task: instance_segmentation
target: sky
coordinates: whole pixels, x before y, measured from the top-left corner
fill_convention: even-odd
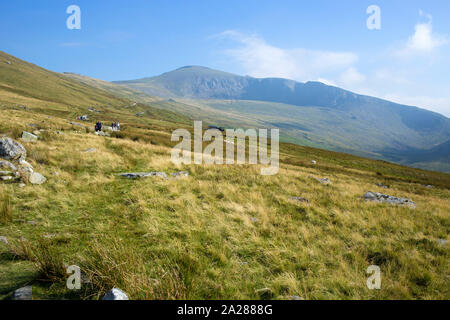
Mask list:
[[[281,77],[301,81],[319,81],[353,91],[431,110],[450,117],[450,1],[446,0],[369,0],[313,0],[266,0],[182,0],[70,0],[0,1],[0,50],[48,69],[59,72],[73,72],[109,81],[135,79],[157,75],[187,65],[199,65],[243,75],[258,77]],[[66,12],[71,4],[80,7],[80,29],[69,29],[67,23],[74,11]],[[367,10],[374,4],[380,11]]]

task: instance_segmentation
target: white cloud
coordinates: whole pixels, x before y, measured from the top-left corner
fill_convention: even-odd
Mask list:
[[[354,64],[359,59],[356,54],[349,52],[340,52],[312,50],[301,48],[284,49],[273,46],[267,43],[263,38],[253,35],[247,35],[234,31],[225,31],[218,36],[232,40],[241,45],[237,48],[227,50],[225,53],[241,65],[248,75],[256,77],[279,77],[303,81],[318,78],[324,73],[329,73],[335,71],[342,71]]]
[[[402,57],[406,55],[424,54],[428,54],[432,52],[436,49],[448,43],[448,39],[445,36],[433,33],[432,16],[428,14],[424,14],[421,10],[419,14],[426,17],[428,21],[423,23],[419,23],[415,25],[415,30],[414,35],[410,36],[404,47],[396,52],[396,55]]]
[[[355,68],[354,67],[350,67],[341,74],[339,78],[339,83],[345,87],[347,88],[350,87],[354,87],[359,85],[365,81],[366,77],[362,74]]]

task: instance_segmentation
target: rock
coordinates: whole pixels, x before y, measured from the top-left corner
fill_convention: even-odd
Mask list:
[[[41,133],[42,132],[38,130],[34,130],[33,133],[35,136],[39,136]]]
[[[0,169],[2,168],[6,168],[11,170],[12,171],[17,171],[17,167],[15,165],[8,161],[0,161]]]
[[[4,236],[0,236],[0,242],[1,242],[7,245],[8,243],[8,241],[6,237]]]
[[[129,300],[128,296],[121,290],[117,288],[113,288],[113,289],[106,293],[102,300]]]
[[[0,180],[5,181],[9,181],[15,179],[11,176],[0,176]]]
[[[35,135],[31,133],[24,131],[22,133],[22,137],[21,137],[23,141],[28,142],[34,142],[38,140],[38,137]]]
[[[291,300],[303,300],[305,299],[299,296],[294,296],[296,295],[292,296],[291,295]]]
[[[12,296],[12,299],[15,300],[32,300],[32,286],[28,286],[15,290]]]
[[[94,133],[97,135],[100,136],[110,136],[112,135],[108,132],[100,131],[98,131]]]
[[[405,205],[413,209],[417,206],[416,205],[411,199],[404,198],[400,198],[384,194],[369,191],[364,194],[363,199],[366,201],[372,201],[376,202],[387,203],[395,205]]]
[[[143,172],[139,173],[122,173],[117,175],[120,176],[132,179],[142,178],[156,176],[166,179],[168,178],[167,174],[164,172]]]
[[[2,158],[8,160],[15,160],[20,158],[24,159],[26,156],[26,149],[19,143],[7,137],[1,137],[0,140],[0,158]]]
[[[11,62],[10,61],[6,61],[7,64],[10,65],[11,65]]]
[[[17,186],[19,186],[19,188],[23,188],[27,185],[25,183],[21,183]]]
[[[46,182],[47,179],[41,174],[36,172],[34,172],[30,175],[29,180],[29,181],[31,184],[40,185]]]
[[[381,188],[389,189],[390,187],[386,185],[384,185],[380,183],[376,183],[376,187],[377,186]]]
[[[448,244],[448,240],[444,239],[437,239],[436,241],[439,245],[444,246]]]
[[[294,200],[295,201],[309,203],[309,200],[305,198],[301,197],[289,197],[290,200]]]
[[[172,173],[171,175],[175,177],[183,177],[181,176],[187,177],[189,176],[189,172],[185,171],[181,171],[181,172]]]
[[[74,122],[70,122],[71,125],[80,127],[84,128],[86,127],[82,124],[81,124]]]
[[[259,220],[257,218],[253,217],[250,218],[250,219],[253,223],[257,223]]]
[[[88,149],[82,152],[86,153],[90,153],[95,152],[98,150],[95,148],[90,148]]]
[[[430,189],[435,187],[432,185],[423,185],[424,187]]]
[[[327,178],[318,178],[310,176],[310,178],[312,178],[323,184],[331,184],[331,180]]]
[[[316,164],[318,163],[314,160],[311,160],[311,164],[315,165]]]
[[[138,116],[142,116],[146,113],[144,112],[138,112],[140,113],[136,113],[136,116],[140,117]]]
[[[11,176],[13,173],[9,171],[0,171],[0,176]]]

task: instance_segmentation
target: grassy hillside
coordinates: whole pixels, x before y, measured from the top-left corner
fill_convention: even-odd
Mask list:
[[[281,144],[280,171],[276,176],[260,176],[259,166],[243,165],[174,165],[170,159],[171,145],[170,134],[174,128],[190,126],[189,120],[179,115],[142,105],[130,107],[130,101],[110,97],[103,91],[93,87],[69,92],[75,99],[64,98],[56,90],[80,86],[66,77],[55,75],[54,92],[40,92],[31,87],[40,85],[38,76],[23,89],[21,83],[12,86],[5,76],[0,76],[0,132],[15,138],[32,123],[44,130],[38,143],[23,143],[28,152],[27,160],[49,180],[43,186],[27,185],[21,189],[16,183],[0,182],[0,236],[5,236],[9,244],[0,243],[0,297],[7,297],[14,290],[26,284],[33,284],[33,299],[96,299],[113,287],[119,287],[133,299],[290,299],[294,296],[311,299],[449,299],[448,270],[449,246],[437,240],[450,238],[450,175],[411,168],[308,147]],[[101,119],[121,119],[123,131],[110,137],[97,136],[69,123],[75,110],[84,110],[84,103],[102,105]],[[362,195],[367,191],[377,191],[411,199],[417,204],[416,209],[385,204],[363,202]],[[157,177],[135,180],[118,177],[116,173],[150,171],[178,172],[182,170],[189,171],[189,177],[165,180]],[[78,265],[90,281],[79,292],[66,289],[65,265]],[[366,286],[366,268],[373,264],[379,265],[382,273],[382,290],[369,290]],[[44,77],[53,75],[17,60],[2,55],[11,60],[21,72],[43,72]],[[321,184],[312,177],[332,179],[330,185]],[[298,202],[289,198],[305,197],[310,202]],[[52,103],[53,96],[61,96],[62,102]],[[379,188],[376,183],[389,185],[389,189]],[[95,148],[95,152],[85,153],[88,148]],[[144,116],[135,116],[140,109]],[[85,95],[90,92],[99,99]]]

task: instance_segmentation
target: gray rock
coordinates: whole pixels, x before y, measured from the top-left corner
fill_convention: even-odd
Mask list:
[[[0,140],[0,158],[2,158],[8,160],[15,160],[21,158],[25,159],[26,155],[26,149],[19,143],[7,137],[1,137]]]
[[[294,296],[296,295],[292,296],[291,295],[291,300],[303,300],[305,299],[299,296]]]
[[[257,218],[253,217],[250,218],[250,219],[253,223],[257,223],[259,220]]]
[[[10,176],[0,176],[0,180],[5,181],[9,181],[14,179],[14,177]]]
[[[0,169],[5,168],[6,168],[12,171],[17,171],[17,167],[15,165],[8,161],[0,161]]]
[[[138,116],[142,116],[146,113],[144,112],[138,112],[140,113],[136,113],[136,116],[140,117]]]
[[[82,124],[81,124],[74,122],[70,122],[71,125],[80,127],[84,128],[86,127]]]
[[[17,186],[19,186],[19,188],[23,188],[27,185],[25,183],[21,183]]]
[[[0,236],[0,242],[1,242],[7,245],[8,243],[8,241],[6,237],[4,236]]]
[[[47,179],[41,174],[37,172],[34,172],[30,175],[29,180],[29,181],[31,184],[40,185],[46,182]]]
[[[164,172],[143,172],[139,173],[122,173],[117,175],[120,176],[132,179],[143,178],[148,177],[152,177],[157,176],[166,179],[168,178],[167,174]]]
[[[10,61],[6,61],[7,64],[10,65],[11,65],[11,62]]]
[[[295,201],[309,203],[309,200],[305,198],[301,197],[289,197],[290,200],[294,200]]]
[[[102,300],[129,300],[128,296],[121,290],[117,288],[113,288],[113,289],[106,293]]]
[[[23,141],[28,142],[34,142],[38,140],[38,136],[35,135],[31,133],[24,131],[23,132],[21,137]]]
[[[380,183],[376,183],[376,187],[377,186],[381,188],[389,189],[390,187],[386,185],[384,185]]]
[[[11,176],[13,173],[10,171],[0,171],[0,176]]]
[[[98,150],[95,148],[90,148],[88,149],[82,152],[86,153],[90,153],[95,152]]]
[[[175,177],[187,177],[189,176],[189,172],[185,171],[181,171],[181,172],[172,173],[171,175]]]
[[[32,300],[32,286],[28,286],[15,290],[12,296],[12,299],[15,300]]]
[[[370,201],[383,203],[387,203],[395,205],[405,205],[413,209],[417,206],[416,205],[411,199],[404,198],[400,198],[388,195],[375,192],[370,192],[370,191],[365,194],[364,193],[363,199],[366,201]]]
[[[315,165],[316,164],[318,163],[314,160],[311,160],[311,164]]]
[[[327,178],[318,178],[310,176],[310,177],[323,184],[331,184],[331,180]]]
[[[437,239],[436,241],[439,245],[444,246],[448,244],[448,240],[444,239]]]

